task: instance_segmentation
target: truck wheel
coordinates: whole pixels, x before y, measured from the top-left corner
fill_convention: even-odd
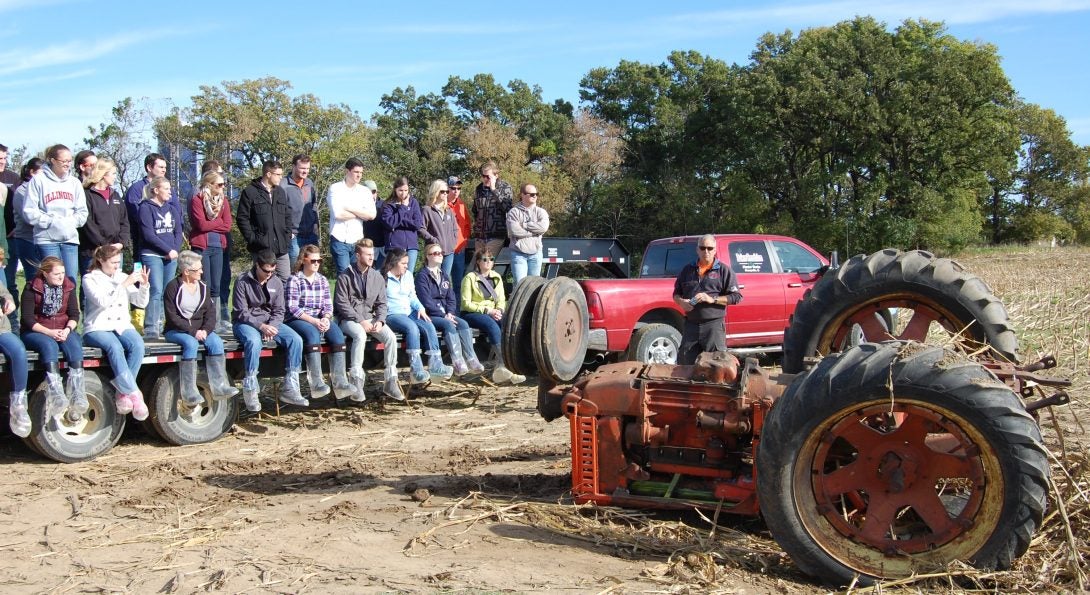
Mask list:
[[[864,344],[824,359],[815,367],[799,375],[772,407],[764,426],[756,458],[759,507],[773,536],[803,571],[838,585],[847,585],[858,576],[864,583],[938,569],[957,559],[985,569],[1005,569],[1028,548],[1032,536],[1040,526],[1046,505],[1048,462],[1039,430],[1017,396],[983,366],[953,352],[916,343],[892,341],[880,344]]]
[[[126,416],[116,414],[114,399],[114,391],[96,372],[85,370],[85,387],[89,408],[86,414],[79,420],[74,422],[66,417],[56,420],[45,417],[46,382],[39,384],[30,397],[30,413],[33,427],[29,436],[24,439],[32,449],[53,460],[65,463],[71,463],[90,460],[108,451],[119,441],[126,422]]]
[[[559,383],[569,382],[581,372],[586,357],[589,331],[589,314],[585,294],[578,282],[568,277],[556,277],[546,283],[538,298],[532,322],[532,350],[540,377]]]
[[[662,364],[676,364],[681,340],[681,333],[671,325],[662,323],[652,323],[641,327],[633,334],[626,355],[627,360],[645,363]]]
[[[538,374],[531,344],[532,323],[537,301],[546,280],[537,276],[529,276],[522,279],[508,302],[508,308],[504,316],[502,332],[502,349],[504,361],[507,368],[517,374],[531,376]]]
[[[1018,343],[1004,307],[982,280],[966,271],[954,260],[939,258],[925,251],[904,252],[888,249],[870,255],[853,257],[838,270],[823,277],[800,300],[785,332],[783,370],[789,374],[803,370],[805,358],[825,355],[845,349],[853,343],[853,335],[872,342],[896,339],[925,342],[932,331],[942,332],[949,337],[957,336],[961,351],[968,353],[978,352],[986,344],[990,349],[990,356],[1005,361],[1018,362]],[[887,310],[897,308],[897,319],[902,323],[891,329],[892,317]]]
[[[162,439],[173,445],[199,444],[215,441],[231,429],[236,419],[238,412],[238,399],[213,400],[207,386],[198,386],[205,399],[204,404],[188,410],[184,404],[180,403],[178,392],[179,373],[176,367],[170,367],[163,370],[155,380],[151,391],[146,395],[149,409],[148,423]]]

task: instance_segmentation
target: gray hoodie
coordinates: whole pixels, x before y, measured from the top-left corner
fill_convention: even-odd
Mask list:
[[[28,182],[27,196],[23,205],[23,216],[33,228],[34,242],[40,244],[62,243],[79,244],[78,228],[84,225],[88,216],[85,192],[76,176],[70,175],[63,178],[58,177],[48,166]]]

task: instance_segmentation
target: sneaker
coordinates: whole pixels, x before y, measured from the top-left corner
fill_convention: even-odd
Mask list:
[[[134,408],[134,405],[129,394],[120,393],[116,395],[115,403],[116,405],[116,412],[121,415],[126,415],[132,412]]]
[[[149,412],[145,403],[141,392],[138,391],[129,395],[132,405],[132,414],[135,420],[141,421],[146,420],[149,414]]]

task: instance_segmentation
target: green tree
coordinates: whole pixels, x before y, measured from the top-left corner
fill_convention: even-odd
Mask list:
[[[153,126],[153,116],[145,101],[137,102],[127,96],[111,109],[111,118],[95,127],[88,127],[89,136],[82,141],[98,155],[107,157],[114,161],[118,169],[118,182],[121,188],[127,188],[131,183],[144,176],[143,159],[152,150],[146,139]]]
[[[377,129],[368,162],[382,173],[375,175],[388,179],[405,174],[421,190],[433,179],[445,178],[452,173],[464,171],[464,150],[459,143],[463,129],[442,96],[432,93],[417,95],[414,87],[410,86],[403,89],[399,87],[382,97],[380,103],[381,112],[374,115],[372,119]]]

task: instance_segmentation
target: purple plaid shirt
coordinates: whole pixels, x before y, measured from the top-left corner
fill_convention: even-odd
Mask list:
[[[333,309],[329,283],[327,279],[319,273],[315,274],[312,281],[307,279],[302,272],[298,272],[290,277],[286,297],[286,308],[291,317],[296,319],[300,318],[305,314],[318,318],[327,316],[332,317]]]

